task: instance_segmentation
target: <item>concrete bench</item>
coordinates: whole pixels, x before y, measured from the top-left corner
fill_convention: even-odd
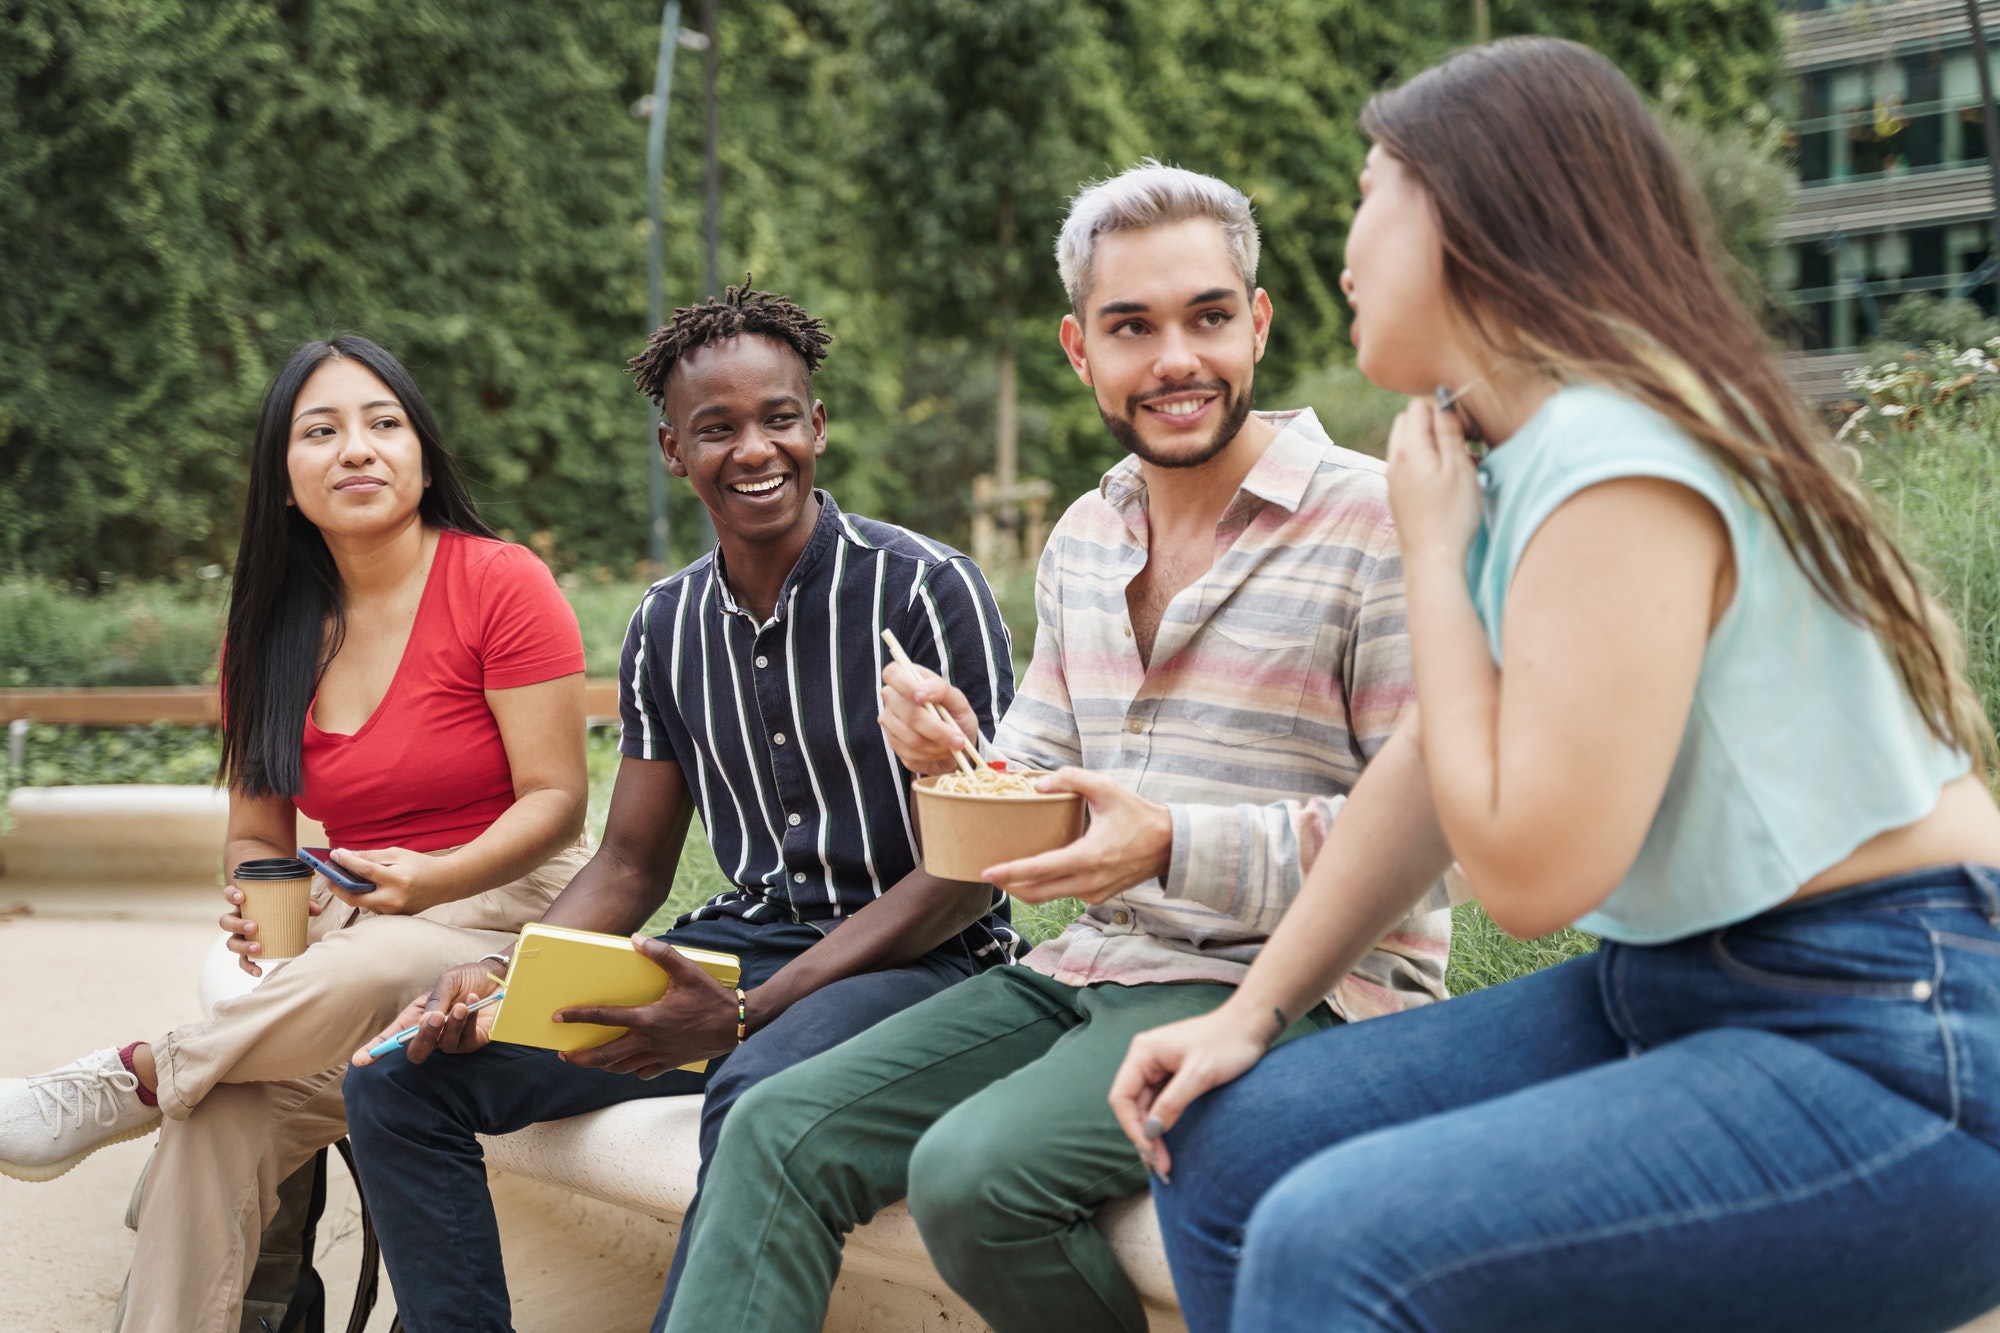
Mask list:
[[[208,785],[110,784],[14,789],[8,801],[11,825],[0,838],[0,906],[21,904],[38,913],[60,915],[217,916],[222,857],[227,827],[227,793]],[[297,832],[303,846],[323,844],[325,834],[318,823],[300,816]]]
[[[674,1097],[628,1104],[483,1140],[503,1228],[511,1257],[517,1230],[533,1226],[537,1266],[548,1261],[552,1237],[539,1222],[545,1211],[538,1191],[571,1192],[657,1220],[658,1271],[663,1273],[692,1193],[697,1167],[698,1097]],[[833,1333],[900,1333],[922,1329],[940,1333],[976,1333],[986,1326],[948,1289],[931,1264],[908,1210],[900,1202],[851,1235],[826,1329]],[[1096,1221],[1144,1299],[1154,1333],[1184,1331],[1150,1198],[1143,1195],[1105,1207]],[[605,1249],[592,1228],[570,1236],[579,1273],[589,1272]],[[618,1263],[632,1264],[634,1243],[628,1232],[616,1238]]]
[[[698,1097],[677,1097],[634,1103],[483,1140],[494,1185],[513,1278],[515,1233],[533,1228],[538,1268],[548,1263],[573,1264],[580,1275],[609,1259],[664,1274],[693,1188],[697,1163]],[[931,1264],[907,1209],[899,1203],[850,1236],[825,1333],[978,1333],[986,1327],[945,1285]],[[1150,1197],[1143,1195],[1106,1207],[1095,1221],[1144,1298],[1152,1333],[1184,1330]],[[635,1240],[628,1226],[621,1232],[616,1213],[588,1215],[562,1211],[564,1192],[631,1211],[662,1223],[651,1240]],[[627,1297],[631,1327],[643,1327],[659,1289],[658,1282]],[[2000,1333],[2000,1308],[1962,1327],[1957,1333]],[[570,1253],[551,1253],[561,1234],[551,1221],[560,1215]],[[619,1327],[617,1311],[599,1309],[597,1327]]]
[[[693,1187],[697,1165],[698,1097],[677,1097],[632,1103],[483,1140],[493,1181],[512,1280],[516,1242],[532,1239],[537,1273],[567,1264],[576,1275],[601,1270],[607,1261],[664,1276]],[[945,1285],[932,1266],[906,1207],[899,1202],[850,1236],[825,1333],[979,1333],[987,1327]],[[1105,1207],[1096,1221],[1145,1302],[1152,1333],[1184,1330],[1150,1197],[1143,1195]],[[598,1327],[644,1327],[660,1288],[657,1278],[631,1286],[623,1310],[600,1307],[592,1313]],[[1963,1326],[1957,1333],[2000,1333],[2000,1309]],[[561,1198],[567,1192],[616,1209],[582,1212]],[[650,1236],[632,1231],[631,1212],[662,1223]]]

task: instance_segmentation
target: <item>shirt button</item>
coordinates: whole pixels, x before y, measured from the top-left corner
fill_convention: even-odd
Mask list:
[[[1112,919],[1114,924],[1122,926],[1130,924],[1131,918],[1130,913],[1121,909],[1114,912]]]
[[[774,741],[776,745],[782,746],[787,743],[785,734],[780,732],[775,734]]]
[[[768,660],[766,656],[760,655],[755,658],[755,666],[759,668],[764,668],[768,666]]]
[[[793,879],[795,883],[804,883],[808,877],[802,872],[794,872]]]
[[[795,827],[801,823],[801,817],[798,813],[793,813],[788,816],[788,824]]]
[[[1933,983],[1927,980],[1921,980],[1914,983],[1911,988],[1912,997],[1918,1001],[1926,1001],[1932,998],[1934,991]]]
[[[1122,636],[1128,638],[1132,637],[1132,628],[1128,625],[1122,626]]]
[[[1129,733],[1137,734],[1143,732],[1143,722],[1135,718],[1127,722],[1127,729]]]

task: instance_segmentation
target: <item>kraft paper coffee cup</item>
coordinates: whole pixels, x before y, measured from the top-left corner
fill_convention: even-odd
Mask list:
[[[246,861],[237,867],[230,881],[245,896],[240,915],[258,926],[254,939],[262,945],[261,952],[252,956],[252,961],[289,959],[304,952],[308,942],[309,905],[313,870],[303,862],[293,858],[268,858]]]

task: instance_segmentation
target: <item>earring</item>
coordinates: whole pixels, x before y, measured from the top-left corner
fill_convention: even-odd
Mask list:
[[[1485,381],[1486,376],[1482,377],[1454,393],[1442,384],[1436,388],[1434,398],[1437,410],[1441,413],[1448,413],[1460,418],[1467,452],[1476,460],[1482,458],[1486,451],[1486,443],[1478,423],[1469,413],[1458,408],[1458,400]]]

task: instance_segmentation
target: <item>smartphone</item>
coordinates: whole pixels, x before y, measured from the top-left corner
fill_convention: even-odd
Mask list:
[[[374,882],[359,878],[330,860],[330,848],[297,848],[297,857],[330,882],[350,892],[363,893],[373,891],[377,886]]]

